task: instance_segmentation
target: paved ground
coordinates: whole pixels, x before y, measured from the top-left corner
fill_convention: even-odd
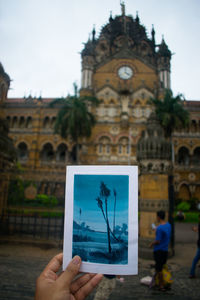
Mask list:
[[[191,225],[185,224],[176,227],[176,239],[177,243],[175,249],[176,255],[168,261],[169,265],[171,269],[174,281],[172,288],[172,290],[166,293],[150,290],[147,287],[140,284],[140,279],[147,275],[151,275],[152,271],[150,266],[154,261],[139,259],[139,272],[138,276],[126,276],[123,284],[118,282],[115,290],[109,299],[112,300],[132,299],[149,300],[153,299],[166,300],[179,300],[200,299],[200,268],[197,268],[197,278],[192,280],[188,278],[189,271],[192,260],[196,250],[196,235],[191,230]],[[5,300],[9,299],[16,300],[34,299],[35,280],[49,260],[56,254],[62,251],[58,248],[44,249],[40,247],[10,243],[0,244],[0,300]],[[93,294],[86,299],[88,300],[92,300]]]

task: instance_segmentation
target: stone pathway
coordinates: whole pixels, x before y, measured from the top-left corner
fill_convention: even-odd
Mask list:
[[[151,275],[153,271],[150,266],[155,262],[149,260],[139,259],[139,274],[136,276],[125,276],[125,282],[123,283],[117,282],[117,287],[113,292],[109,299],[112,300],[136,299],[143,300],[159,299],[170,300],[200,300],[200,268],[197,268],[197,279],[189,279],[188,276],[192,260],[196,251],[196,237],[194,236],[194,242],[188,242],[186,235],[182,234],[182,237],[177,242],[175,250],[175,256],[167,261],[171,270],[174,281],[171,291],[165,293],[148,289],[148,287],[140,284],[140,279],[145,276]],[[37,278],[45,266],[53,256],[62,251],[63,250],[57,248],[45,249],[38,246],[32,246],[25,244],[3,243],[0,239],[0,300],[6,300],[10,299],[15,300],[19,299],[22,300],[29,300],[34,298],[35,282]],[[93,299],[94,292],[86,299],[91,300]],[[190,235],[189,239],[193,238]],[[188,229],[188,235],[190,232]]]

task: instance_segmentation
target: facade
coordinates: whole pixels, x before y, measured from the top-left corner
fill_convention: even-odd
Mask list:
[[[4,70],[3,66],[0,63],[0,217],[2,213],[3,215],[3,211],[6,205],[6,201],[7,197],[9,181],[9,173],[12,168],[16,158],[16,154],[14,146],[12,140],[9,138],[8,133],[9,131],[6,119],[4,107],[7,96],[8,89],[10,85],[10,79],[8,75]]]
[[[90,138],[80,140],[81,147],[80,154],[80,163],[87,165],[105,165],[109,164],[118,165],[139,165],[141,175],[153,174],[159,177],[159,185],[164,181],[167,189],[167,176],[170,166],[169,152],[165,148],[153,153],[154,157],[148,159],[137,154],[145,148],[138,148],[138,142],[148,148],[152,145],[141,141],[143,137],[143,131],[147,130],[147,126],[152,117],[153,108],[149,101],[149,97],[162,97],[165,88],[170,88],[170,75],[171,53],[163,38],[159,46],[155,41],[155,32],[153,27],[150,38],[146,33],[146,29],[140,22],[138,15],[134,17],[125,15],[125,7],[122,3],[121,15],[114,17],[110,16],[107,24],[103,26],[98,38],[93,28],[92,39],[87,40],[81,54],[82,69],[81,73],[82,77],[80,95],[84,96],[91,95],[101,100],[101,104],[97,108],[89,107],[96,117],[97,121]],[[55,99],[34,98],[30,96],[26,98],[7,98],[4,105],[3,112],[9,125],[10,135],[16,147],[19,161],[24,170],[23,176],[25,180],[33,181],[32,192],[52,194],[60,199],[64,199],[65,175],[66,165],[76,164],[75,146],[70,138],[65,140],[54,133],[54,125],[59,107],[53,108],[48,105]],[[175,197],[188,201],[192,198],[197,198],[200,202],[200,101],[184,101],[184,106],[190,113],[190,127],[186,130],[173,132],[174,155],[173,166]],[[149,192],[148,196],[141,190],[144,196],[143,209],[149,211],[149,201],[153,198],[152,183],[140,176],[140,180],[145,181],[145,187]],[[166,202],[169,194],[166,189],[163,205],[167,210]],[[163,138],[162,130],[158,133]],[[157,138],[156,143],[161,140]]]

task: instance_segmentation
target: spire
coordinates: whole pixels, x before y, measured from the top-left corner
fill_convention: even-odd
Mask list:
[[[167,44],[165,42],[163,34],[162,36],[162,40],[160,46],[159,44],[159,48],[158,52],[159,56],[162,56],[171,58],[171,54],[172,55],[170,50],[168,48]]]
[[[136,22],[139,23],[140,22],[138,14],[138,11],[136,11]]]
[[[125,16],[125,5],[124,1],[120,1],[121,8],[122,16]]]
[[[95,36],[96,32],[95,29],[95,25],[93,25],[92,38],[93,43],[95,40]]]
[[[151,30],[152,40],[152,41],[155,46],[155,34],[154,25],[152,23],[152,32]]]
[[[110,16],[109,21],[111,22],[113,20],[112,15],[112,11],[110,11]]]

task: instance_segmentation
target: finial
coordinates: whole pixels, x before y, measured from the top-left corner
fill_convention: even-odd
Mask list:
[[[136,22],[140,23],[139,22],[139,20],[138,11],[136,11]]]
[[[124,1],[122,1],[120,0],[121,9],[122,13],[122,16],[125,16],[125,5]]]
[[[112,11],[110,11],[110,16],[109,21],[112,21]]]
[[[155,34],[154,25],[152,23],[152,32],[151,30],[152,40],[155,45]]]
[[[93,43],[95,40],[95,35],[96,33],[95,29],[95,25],[93,25],[92,37]]]

